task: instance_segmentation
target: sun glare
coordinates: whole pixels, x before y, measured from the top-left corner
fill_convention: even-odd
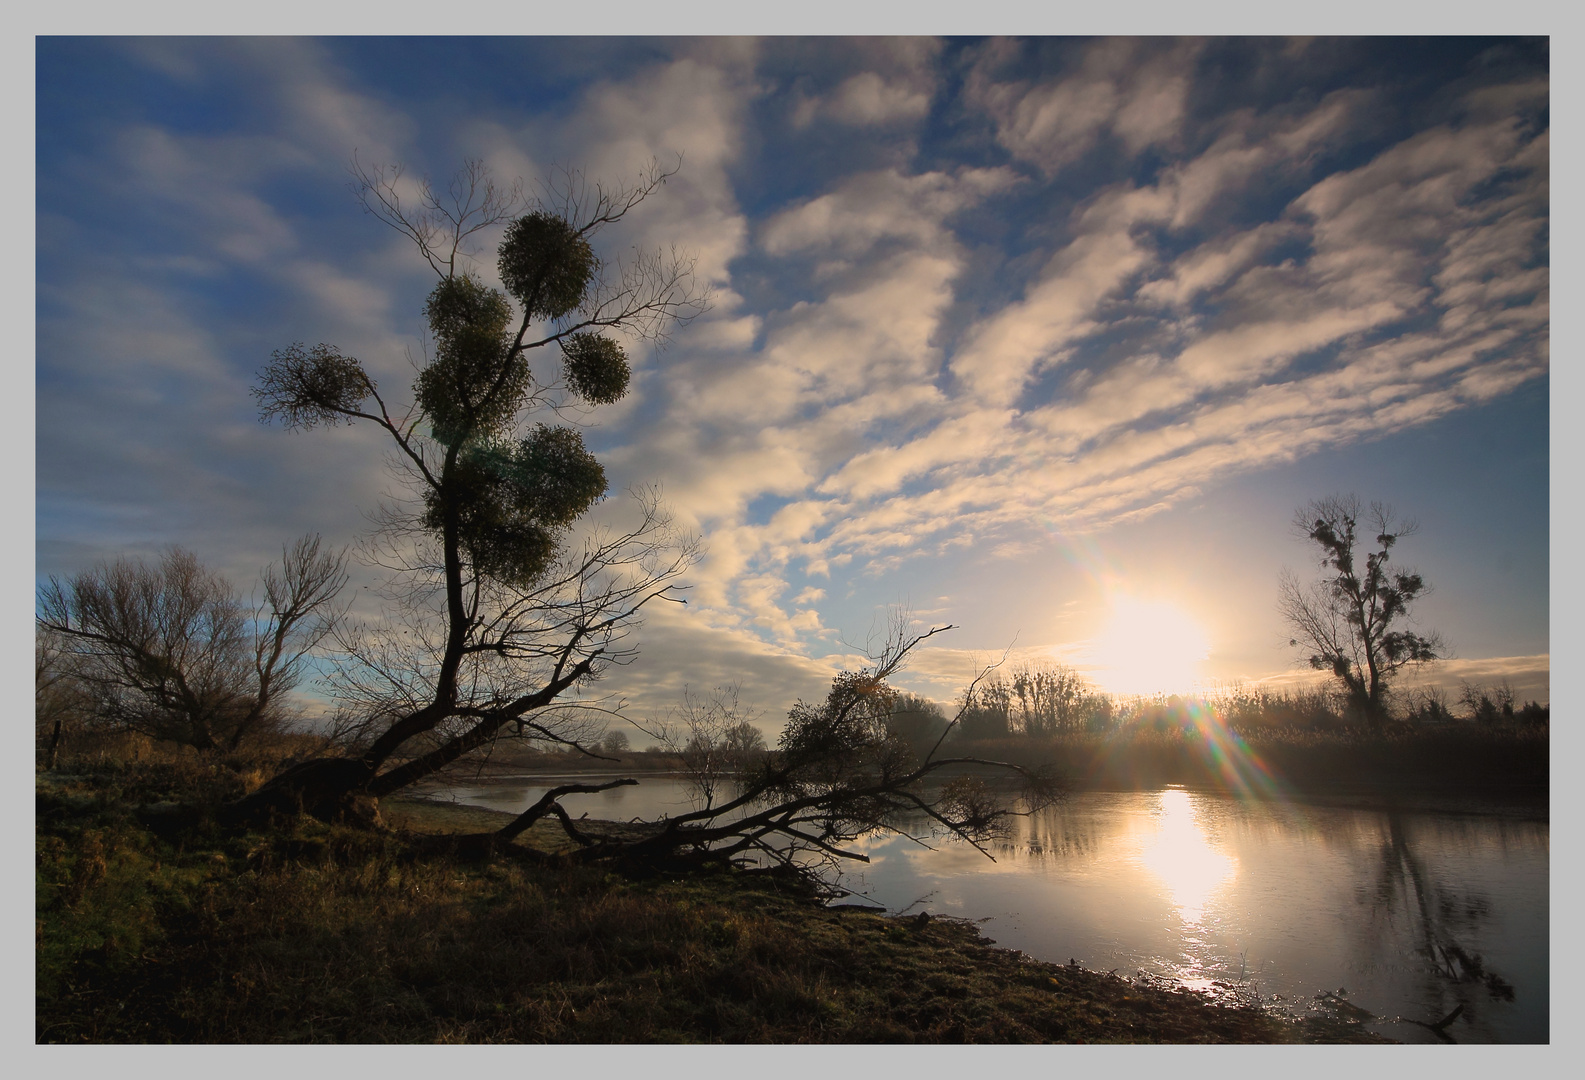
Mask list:
[[[1140,859],[1162,882],[1169,898],[1186,923],[1199,923],[1212,896],[1236,875],[1237,860],[1214,844],[1196,819],[1191,799],[1185,791],[1170,789],[1161,794],[1156,834],[1146,839]]]
[[[1189,691],[1200,678],[1199,666],[1209,653],[1208,635],[1198,623],[1173,605],[1120,594],[1112,598],[1110,619],[1092,645],[1095,679],[1109,692],[1126,695]]]

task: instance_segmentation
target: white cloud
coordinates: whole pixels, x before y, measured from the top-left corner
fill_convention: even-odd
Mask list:
[[[1283,212],[1254,216],[1247,206],[1296,185],[1371,116],[1372,92],[1341,90],[1304,109],[1189,118],[1199,42],[1097,41],[1055,76],[1012,79],[1012,50],[1000,42],[970,50],[968,140],[981,122],[985,149],[1014,164],[968,168],[940,149],[916,158],[912,138],[940,88],[939,42],[848,42],[853,57],[786,92],[774,115],[797,109],[836,149],[808,166],[824,189],[778,187],[776,148],[757,146],[746,129],[777,84],[759,67],[775,43],[677,40],[541,112],[504,105],[437,131],[354,81],[321,43],[133,44],[151,68],[196,89],[239,70],[266,117],[246,133],[192,134],[149,123],[123,128],[110,143],[102,192],[120,188],[160,242],[134,254],[94,249],[75,223],[40,215],[40,260],[71,250],[74,279],[41,279],[39,431],[41,497],[112,508],[124,530],[140,501],[220,506],[269,538],[307,525],[348,534],[347,518],[388,488],[371,432],[351,428],[296,437],[251,426],[245,386],[269,348],[297,338],[334,341],[363,358],[383,384],[406,390],[423,266],[394,234],[349,246],[327,242],[276,181],[339,183],[353,145],[370,161],[480,154],[505,177],[564,160],[608,181],[633,176],[648,158],[683,155],[683,170],[616,231],[606,253],[688,247],[718,302],[659,357],[636,348],[634,394],[618,408],[592,414],[613,481],[661,480],[681,523],[709,534],[685,623],[658,615],[641,664],[620,675],[657,701],[705,668],[724,681],[732,667],[781,696],[819,696],[831,666],[803,656],[831,634],[844,566],[880,572],[924,551],[1024,551],[1033,522],[1084,530],[1152,514],[1240,471],[1416,424],[1506,392],[1547,371],[1549,143],[1513,118],[1545,99],[1545,81],[1470,94],[1460,121],[1414,134],[1359,166],[1320,177]],[[196,278],[287,298],[291,326],[235,327],[191,298]],[[1060,207],[1108,153],[1165,164],[1147,181],[1112,172],[1083,191],[1072,214],[1041,216],[1042,199]],[[887,167],[835,137],[844,127],[888,148]],[[946,653],[935,660],[922,684],[947,688]],[[51,388],[48,379],[98,381],[87,389]],[[799,197],[758,210],[785,189]]]
[[[809,251],[836,251],[849,256],[862,254],[882,240],[898,240],[932,248],[952,241],[944,222],[953,214],[1015,184],[1016,176],[1007,169],[963,169],[954,174],[939,172],[905,175],[894,169],[863,174],[846,180],[840,188],[772,216],[761,230],[761,244],[772,256]]]
[[[874,72],[863,72],[844,81],[823,104],[821,112],[840,122],[857,126],[868,126],[920,119],[928,112],[930,101],[928,92],[905,85],[890,83]]]
[[[1019,159],[1030,161],[1050,175],[1079,159],[1107,135],[1115,137],[1131,155],[1152,145],[1172,142],[1183,118],[1194,62],[1202,44],[1184,40],[1162,51],[1138,39],[1104,39],[1087,47],[1075,73],[1042,83],[998,81],[995,73],[1008,53],[1003,46],[986,50],[968,76],[968,99],[987,111],[997,124],[996,139]]]
[[[939,77],[933,65],[942,43],[924,38],[888,38],[880,39],[860,39],[844,42],[842,51],[852,53],[852,62],[863,68],[842,80],[825,93],[799,93],[789,117],[794,129],[806,129],[820,121],[856,128],[894,128],[918,122],[928,114]]]

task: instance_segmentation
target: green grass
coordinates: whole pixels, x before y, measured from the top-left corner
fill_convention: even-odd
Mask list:
[[[942,918],[921,920],[819,908],[802,891],[724,871],[639,879],[604,870],[529,863],[508,850],[490,859],[462,860],[398,832],[360,830],[303,820],[273,833],[224,833],[201,816],[178,829],[138,811],[138,804],[173,792],[147,765],[117,775],[45,774],[37,784],[36,1037],[43,1042],[949,1042],[1057,1041],[1150,1042],[1369,1040],[1361,1028],[1290,1024],[1255,1010],[1225,1008],[1074,967],[1044,964],[990,946],[970,923]],[[385,817],[409,830],[471,831],[488,812],[387,800]],[[547,850],[555,834],[536,829],[524,838]]]

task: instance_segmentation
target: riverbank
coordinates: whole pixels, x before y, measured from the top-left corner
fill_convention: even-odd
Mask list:
[[[1550,774],[1549,726],[1542,724],[1485,724],[1451,720],[1439,723],[1397,723],[1375,733],[1353,729],[1247,724],[1242,732],[1214,724],[1175,724],[1037,737],[1026,735],[952,740],[938,751],[943,756],[972,757],[1052,769],[1074,790],[1155,790],[1172,785],[1262,799],[1301,799],[1345,805],[1444,808],[1473,797],[1491,805],[1506,804],[1528,817],[1548,802]],[[603,758],[512,748],[458,770],[451,780],[473,779],[487,782],[510,777],[580,777],[597,774],[645,776],[681,775],[687,771],[681,756],[652,749]]]
[[[1436,803],[1472,797],[1518,805],[1545,804],[1549,796],[1549,729],[1544,726],[1458,724],[1400,724],[1375,734],[1351,730],[1309,730],[1293,727],[1253,728],[1242,734],[1212,725],[1081,734],[960,741],[952,746],[953,754],[1053,768],[1079,790],[1154,790],[1171,784],[1262,799],[1342,799]]]
[[[368,832],[304,820],[276,833],[226,833],[204,823],[173,832],[155,807],[175,792],[153,769],[106,775],[40,775],[37,800],[36,1036],[40,1042],[1330,1042],[1381,1041],[1342,1015],[1291,1022],[1254,1008],[1230,1008],[1074,966],[1046,964],[995,946],[966,921],[918,914],[893,919],[867,910],[822,908],[796,887],[724,872],[635,879],[598,869],[533,865],[507,851],[473,860],[435,846],[434,835],[476,831],[502,819],[490,811],[396,799],[382,807],[391,829]],[[522,839],[542,851],[561,843],[555,830],[538,826]]]

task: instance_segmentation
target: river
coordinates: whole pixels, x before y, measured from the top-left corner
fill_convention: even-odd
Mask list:
[[[1461,811],[1365,809],[1276,800],[1255,801],[1170,787],[1155,792],[1082,792],[1016,824],[1012,836],[988,848],[991,858],[962,843],[932,841],[929,848],[900,835],[875,836],[857,845],[872,861],[845,870],[841,885],[894,912],[932,911],[976,920],[997,943],[1045,960],[1149,979],[1297,1013],[1321,1008],[1369,1013],[1371,1029],[1403,1042],[1438,1042],[1428,1025],[1461,1008],[1444,1032],[1457,1042],[1544,1043],[1549,1040],[1549,826],[1542,813],[1523,815],[1471,805]],[[565,799],[569,813],[618,821],[691,810],[685,784],[669,777],[641,777],[640,785]],[[430,793],[497,810],[520,812],[563,777],[505,779]],[[924,822],[899,822],[920,837]]]

